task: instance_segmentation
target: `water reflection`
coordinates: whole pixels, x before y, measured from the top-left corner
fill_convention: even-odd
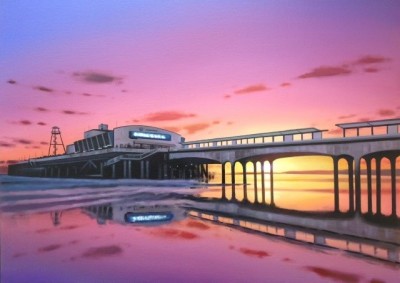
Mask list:
[[[206,211],[195,209],[189,210],[188,213],[191,217],[207,220],[218,224],[227,225],[230,227],[239,228],[258,233],[282,237],[288,239],[342,250],[396,263],[400,263],[400,231],[394,229],[386,230],[385,236],[379,239],[367,239],[376,236],[373,228],[364,224],[364,229],[370,229],[369,234],[360,234],[360,236],[351,235],[355,231],[348,231],[348,234],[341,234],[337,233],[344,220],[336,220],[328,219],[322,221],[330,222],[328,225],[321,225],[320,221],[311,218],[307,220],[310,226],[316,227],[313,229],[302,226],[283,224],[293,222],[293,218],[286,215],[275,215],[276,219],[279,218],[281,223],[270,221],[269,222],[247,217],[249,213],[246,213],[242,216],[235,213],[235,216],[230,216],[226,213],[229,209],[222,207],[225,205],[218,204],[215,211],[208,210]],[[323,226],[324,230],[320,230]]]
[[[320,212],[316,213],[289,211],[277,207],[273,208],[260,204],[234,202],[209,198],[197,197],[205,192],[212,193],[220,191],[218,187],[200,189],[148,186],[97,186],[94,180],[91,187],[57,188],[56,184],[47,189],[16,189],[5,186],[0,188],[1,250],[1,282],[207,282],[295,282],[300,280],[305,282],[338,281],[350,282],[358,278],[360,282],[398,282],[399,262],[400,230],[398,226],[379,226],[345,213]],[[165,214],[174,216],[163,221],[131,223],[126,217],[132,213],[136,216]],[[29,179],[34,186],[36,181],[41,179]],[[349,253],[360,256],[348,256]]]
[[[98,224],[103,225],[110,221],[125,225],[127,224],[132,225],[159,225],[171,223],[173,221],[179,221],[186,217],[186,213],[184,209],[180,207],[179,201],[171,204],[171,201],[161,201],[153,202],[155,201],[149,203],[137,202],[122,202],[96,206],[89,206],[82,209],[84,213],[96,220]]]

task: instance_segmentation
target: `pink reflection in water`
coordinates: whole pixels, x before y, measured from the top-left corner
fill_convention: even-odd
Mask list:
[[[125,225],[107,220],[103,225],[98,223],[79,209],[64,211],[59,224],[55,227],[48,213],[25,215],[2,215],[2,227],[1,247],[2,265],[1,282],[172,282],[278,282],[319,282],[337,280],[344,282],[361,282],[380,282],[398,282],[399,266],[356,257],[351,257],[338,251],[324,249],[319,247],[293,243],[272,237],[250,234],[225,226],[190,218],[162,226],[141,226]]]

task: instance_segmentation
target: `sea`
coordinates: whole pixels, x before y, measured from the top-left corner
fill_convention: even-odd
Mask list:
[[[135,282],[392,282],[400,282],[400,228],[398,224],[381,223],[349,213],[349,200],[345,179],[340,186],[340,212],[333,213],[334,203],[332,177],[327,175],[315,176],[301,174],[283,178],[277,175],[275,179],[274,197],[275,207],[270,205],[270,192],[267,188],[263,197],[263,185],[249,180],[248,201],[243,201],[243,184],[235,185],[236,200],[232,199],[232,185],[221,186],[220,175],[208,182],[185,180],[129,180],[37,178],[0,175],[0,282],[8,283]],[[391,214],[390,181],[383,179],[382,214],[387,215]],[[362,198],[364,213],[366,209],[366,194]],[[257,187],[257,202],[254,196]],[[224,189],[226,198],[221,197]]]

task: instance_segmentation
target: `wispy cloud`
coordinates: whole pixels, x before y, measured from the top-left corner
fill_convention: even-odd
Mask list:
[[[42,126],[44,126],[48,124],[44,122],[43,122],[37,122],[37,125]]]
[[[377,55],[367,55],[360,57],[360,58],[353,62],[353,64],[358,65],[365,65],[374,64],[378,64],[390,61],[391,59],[389,58]]]
[[[25,145],[29,145],[33,144],[33,141],[25,139],[14,139],[13,141],[16,143]]]
[[[43,86],[37,86],[33,88],[36,90],[40,90],[38,91],[44,92],[51,93],[55,91],[51,88]]]
[[[6,82],[9,84],[16,84],[18,83],[14,80],[11,79]]]
[[[105,84],[108,83],[114,83],[121,84],[122,82],[122,78],[110,74],[94,71],[87,71],[85,72],[76,72],[72,74],[74,78],[75,77],[84,82],[93,83]]]
[[[4,141],[0,141],[0,147],[5,147],[9,148],[17,146],[13,143],[5,142]]]
[[[322,67],[315,68],[309,72],[303,74],[297,77],[301,79],[312,78],[317,78],[326,77],[341,76],[350,74],[353,72],[346,66],[320,66]]]
[[[388,117],[393,116],[397,113],[393,110],[389,109],[379,109],[378,111],[378,115],[382,117]]]
[[[42,112],[48,112],[49,110],[49,109],[42,107],[38,107],[34,108],[35,111]]]
[[[279,85],[282,87],[289,87],[293,85],[289,82],[284,82]]]
[[[165,121],[180,120],[180,119],[196,117],[196,114],[176,111],[159,111],[161,112],[156,112],[148,114],[144,117],[144,120],[147,121],[152,122]]]
[[[256,92],[260,92],[270,90],[263,84],[257,84],[255,85],[251,85],[237,90],[236,89],[235,94],[243,95],[241,94],[250,94]]]
[[[62,110],[61,113],[68,115],[86,115],[89,113],[85,112],[81,112],[72,110]]]
[[[338,119],[342,119],[340,120],[344,119],[348,119],[353,118],[357,116],[356,114],[349,114],[347,115],[343,115],[338,117]]]

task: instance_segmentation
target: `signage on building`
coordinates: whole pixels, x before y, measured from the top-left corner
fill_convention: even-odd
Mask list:
[[[158,140],[171,141],[171,135],[169,134],[153,133],[134,131],[130,131],[129,134],[129,138],[134,139],[147,139]]]

